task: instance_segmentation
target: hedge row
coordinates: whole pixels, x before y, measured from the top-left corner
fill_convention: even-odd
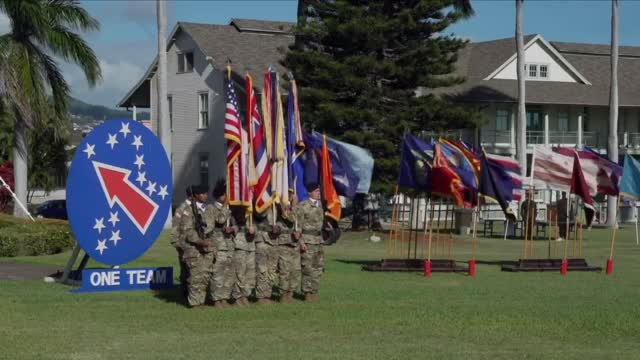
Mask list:
[[[75,245],[68,222],[56,220],[39,220],[34,222],[5,215],[0,215],[0,257],[31,256],[55,254],[71,248]]]

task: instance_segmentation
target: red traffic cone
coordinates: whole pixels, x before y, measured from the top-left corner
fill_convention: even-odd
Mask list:
[[[562,259],[561,268],[561,275],[563,275],[563,276],[567,274],[568,266],[568,260],[566,259]]]
[[[613,272],[613,259],[609,259],[607,260],[606,269],[606,273],[607,275],[611,275]]]
[[[431,262],[430,260],[426,260],[424,264],[424,276],[426,277],[430,277],[431,275]]]
[[[471,278],[472,277],[475,275],[476,266],[476,262],[475,259],[473,259],[468,262],[468,274]]]

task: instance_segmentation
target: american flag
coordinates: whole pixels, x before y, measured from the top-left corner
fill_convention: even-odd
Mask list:
[[[561,154],[553,151],[550,146],[535,146],[533,154],[533,163],[532,174],[533,184],[536,189],[549,189],[558,191],[569,192],[571,188],[573,167],[573,156]]]
[[[257,99],[252,84],[252,78],[248,74],[245,79],[247,99],[247,111],[250,121],[248,128],[251,147],[250,156],[250,173],[251,177],[250,182],[255,199],[255,208],[256,212],[261,213],[268,209],[271,204],[272,200],[269,187],[271,176],[271,164],[267,152],[264,131],[264,124],[259,112]]]
[[[227,167],[227,194],[230,205],[242,205],[251,206],[250,193],[248,183],[248,166],[246,156],[248,156],[248,146],[242,144],[244,139],[245,143],[247,137],[242,128],[241,122],[239,118],[237,97],[231,78],[227,82],[227,90],[224,137],[227,139],[227,155],[226,159]]]
[[[577,152],[583,174],[591,195],[599,193],[614,196],[618,195],[618,183],[622,176],[622,167],[587,147],[579,151],[569,148],[558,147],[554,149],[558,153],[570,156]]]

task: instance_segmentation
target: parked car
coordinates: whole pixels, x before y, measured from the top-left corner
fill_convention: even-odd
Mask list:
[[[68,219],[66,205],[66,200],[49,200],[39,205],[36,210],[35,214],[37,217],[44,218],[61,219],[66,220]]]

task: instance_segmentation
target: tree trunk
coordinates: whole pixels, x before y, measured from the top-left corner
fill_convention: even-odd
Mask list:
[[[157,92],[158,104],[157,108],[158,118],[158,134],[170,163],[171,161],[171,133],[170,124],[168,116],[167,87],[167,65],[166,25],[167,21],[166,12],[166,0],[157,0],[157,14],[158,36],[158,61],[157,84]],[[170,212],[168,218],[165,224],[165,228],[170,228],[172,225],[172,215]]]
[[[611,161],[618,163],[618,41],[618,0],[612,0],[611,27],[611,68],[610,91],[609,118],[608,156]],[[614,226],[616,221],[617,211],[617,198],[612,196],[608,196],[607,213],[607,225]]]
[[[526,178],[527,165],[526,146],[526,119],[525,96],[525,73],[524,69],[525,63],[524,42],[522,30],[522,6],[523,0],[516,0],[516,35],[517,57],[517,71],[518,93],[518,108],[516,130],[517,135],[516,144],[517,144],[516,155],[521,168],[521,175]]]
[[[27,208],[27,204],[28,164],[28,150],[26,140],[26,126],[23,121],[17,119],[15,127],[15,141],[13,153],[14,188],[14,191],[19,201]],[[18,217],[26,218],[28,216],[14,200],[14,209],[13,214]]]

